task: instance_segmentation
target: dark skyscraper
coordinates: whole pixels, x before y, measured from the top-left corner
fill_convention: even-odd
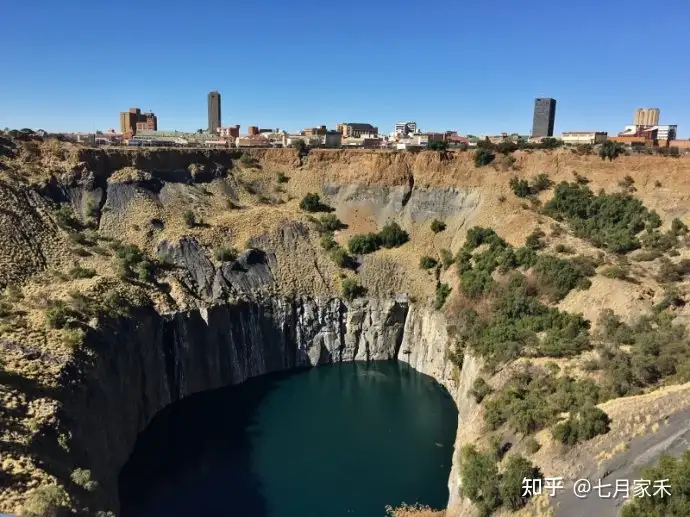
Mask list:
[[[535,104],[533,121],[532,134],[533,137],[553,137],[556,106],[556,100],[551,98],[535,98]]]
[[[208,131],[213,134],[217,134],[217,129],[221,127],[221,97],[220,93],[216,91],[213,91],[208,93]]]

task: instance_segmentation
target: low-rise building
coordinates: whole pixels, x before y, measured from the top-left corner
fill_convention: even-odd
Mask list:
[[[335,129],[343,134],[343,138],[376,138],[378,135],[378,128],[368,123],[355,123],[345,122],[337,125]]]
[[[139,108],[130,108],[129,111],[120,113],[120,132],[130,137],[141,131],[157,131],[157,118],[154,113],[150,112],[142,113]]]
[[[405,137],[406,136],[416,134],[418,130],[416,122],[409,121],[407,122],[397,122],[394,127],[394,135]]]
[[[302,134],[306,136],[325,136],[328,131],[326,126],[324,125],[323,125],[318,128],[308,128],[302,131]]]
[[[271,147],[271,143],[269,139],[262,135],[255,134],[257,135],[249,135],[241,137],[237,137],[235,140],[235,144],[237,148],[258,147]]]
[[[647,140],[655,140],[664,141],[665,146],[667,141],[676,139],[677,125],[657,125],[651,126],[629,125],[625,126],[624,130],[617,135],[620,137],[641,137]]]
[[[607,132],[590,131],[586,132],[562,132],[561,139],[564,144],[573,145],[581,145],[588,144],[592,145],[602,143],[606,141],[608,137]]]
[[[225,138],[230,138],[234,139],[240,136],[240,125],[233,125],[235,126],[222,127],[218,128],[218,136]]]

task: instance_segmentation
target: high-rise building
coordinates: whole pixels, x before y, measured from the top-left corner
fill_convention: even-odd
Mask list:
[[[556,105],[556,100],[552,98],[536,98],[535,103],[532,132],[532,137],[552,137],[554,132],[554,128]]]
[[[660,110],[657,108],[638,108],[635,112],[634,121],[634,125],[639,126],[655,126],[659,124]]]
[[[217,91],[211,91],[208,95],[208,131],[214,135],[221,126],[221,94]]]
[[[130,108],[129,111],[120,113],[120,129],[123,134],[131,137],[137,133],[137,131],[157,131],[157,118],[154,113],[150,112],[142,113],[139,108]]]

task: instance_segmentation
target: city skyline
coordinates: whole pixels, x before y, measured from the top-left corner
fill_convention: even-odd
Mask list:
[[[166,36],[164,27],[184,25],[194,9],[152,0],[134,10],[133,3],[88,5],[72,0],[58,5],[39,0],[29,5],[12,3],[7,10],[7,20],[33,18],[38,29],[30,44],[16,45],[23,37],[19,24],[10,23],[0,36],[0,43],[15,50],[6,56],[6,69],[22,72],[7,74],[0,83],[0,127],[28,127],[53,131],[92,131],[118,127],[117,113],[134,105],[158,115],[160,129],[192,131],[208,127],[206,96],[214,88],[223,94],[223,125],[278,127],[291,131],[326,124],[331,127],[342,121],[367,122],[384,129],[401,120],[414,120],[429,132],[451,129],[474,134],[496,134],[503,131],[530,134],[534,97],[551,97],[559,100],[554,134],[566,131],[620,131],[638,107],[653,106],[662,110],[660,124],[678,124],[681,138],[690,136],[690,104],[684,100],[690,81],[687,71],[668,56],[649,45],[640,45],[631,53],[630,29],[638,25],[643,2],[613,0],[605,5],[585,0],[576,11],[550,3],[547,10],[538,5],[520,6],[501,0],[489,5],[442,2],[433,10],[417,4],[364,4],[356,0],[344,14],[338,7],[307,0],[297,17],[294,7],[275,1],[234,6],[211,2],[218,17],[237,17],[248,21],[233,28],[231,46],[207,37],[202,27],[189,26],[182,36]],[[665,48],[682,48],[682,21],[690,6],[673,0],[645,28],[645,40],[665,41]],[[146,19],[153,28],[144,41],[132,19]],[[417,37],[400,40],[400,33],[414,33]],[[340,31],[349,38],[333,37]],[[277,23],[290,18],[291,24]]]

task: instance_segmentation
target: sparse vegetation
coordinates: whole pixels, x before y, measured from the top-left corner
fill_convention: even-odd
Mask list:
[[[438,261],[434,258],[429,256],[422,256],[420,259],[420,268],[425,269],[430,269],[434,268],[438,265]]]
[[[341,247],[336,245],[336,247],[331,250],[330,256],[334,263],[338,266],[342,268],[354,269],[356,267],[356,263],[352,257]]]
[[[50,303],[49,307],[45,311],[45,315],[46,321],[50,327],[56,329],[65,328],[68,322],[73,315],[71,310],[64,301],[58,300]]]
[[[627,194],[619,193],[594,195],[588,187],[574,183],[570,184],[563,182],[556,187],[554,197],[544,206],[544,214],[568,222],[577,237],[588,239],[594,245],[616,253],[625,253],[641,246],[637,234],[646,228],[657,228],[661,223],[658,215],[644,207],[641,201]]]
[[[282,172],[278,172],[276,175],[276,180],[278,184],[286,183],[288,182],[290,178],[284,173]]]
[[[351,301],[366,294],[366,290],[362,285],[358,284],[356,280],[348,278],[344,278],[341,283],[341,289],[343,297],[349,301]]]
[[[184,222],[187,227],[187,228],[191,228],[195,227],[197,223],[195,214],[192,211],[188,210],[183,213],[183,218]]]
[[[529,435],[547,427],[556,421],[561,412],[576,411],[585,405],[597,404],[601,396],[598,386],[590,380],[576,380],[567,376],[559,377],[543,371],[536,372],[528,369],[523,369],[512,377],[501,390],[497,392],[485,403],[484,420],[489,429],[494,430],[505,424],[512,430],[523,435]]]
[[[69,501],[66,493],[62,487],[52,485],[35,488],[28,493],[26,500],[22,508],[22,517],[58,517]]]
[[[526,451],[530,454],[534,454],[540,450],[541,446],[539,442],[533,437],[529,436],[525,442],[525,447]]]
[[[238,249],[231,247],[219,247],[214,250],[214,256],[217,261],[222,262],[231,262],[235,260],[239,254]]]
[[[481,148],[474,152],[474,163],[477,168],[488,165],[495,160],[495,154],[488,149]]]
[[[89,268],[85,268],[78,266],[76,266],[69,270],[69,276],[74,279],[86,279],[94,277],[96,274],[96,270]]]
[[[454,258],[452,252],[449,250],[444,248],[440,250],[440,252],[441,262],[444,269],[448,269],[454,262]]]
[[[437,283],[436,290],[435,309],[440,310],[444,306],[445,302],[451,291],[451,289],[449,285],[445,283]]]
[[[562,244],[557,244],[554,248],[554,249],[557,253],[566,254],[572,254],[575,252],[573,248],[569,246]]]
[[[446,228],[446,224],[439,220],[438,219],[434,219],[431,223],[430,229],[431,227],[432,232],[437,233],[444,231]]]
[[[472,387],[469,393],[475,400],[478,404],[482,402],[484,398],[491,394],[493,391],[491,387],[488,384],[482,377],[478,377],[474,382]]]

